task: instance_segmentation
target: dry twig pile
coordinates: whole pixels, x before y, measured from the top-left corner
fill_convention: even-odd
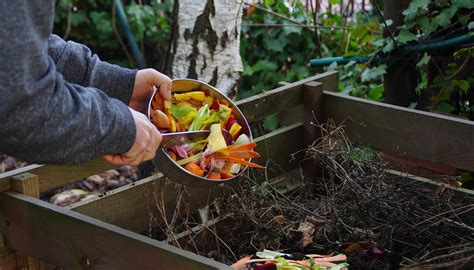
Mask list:
[[[238,187],[230,188],[227,193],[212,204],[212,215],[217,221],[201,227],[179,241],[181,247],[229,264],[235,261],[242,255],[253,254],[264,249],[292,252],[313,253],[343,252],[348,255],[351,269],[397,269],[401,267],[420,267],[429,265],[434,269],[449,269],[473,266],[474,250],[474,198],[443,187],[439,188],[385,174],[385,165],[373,150],[353,146],[346,137],[342,127],[330,123],[321,126],[322,136],[304,151],[306,160],[321,165],[323,173],[321,179],[306,179],[298,189],[283,194],[279,188],[267,183],[257,183],[250,179],[241,182]],[[189,228],[196,222],[188,216],[179,222],[173,221],[173,225]],[[168,225],[163,232],[175,233],[177,228]]]

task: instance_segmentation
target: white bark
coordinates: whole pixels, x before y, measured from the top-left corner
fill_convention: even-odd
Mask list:
[[[197,79],[209,83],[227,95],[235,96],[238,80],[243,69],[239,48],[240,44],[241,10],[241,1],[235,0],[175,0],[179,1],[178,18],[177,16],[178,33],[177,38],[173,43],[173,49],[170,51],[174,53],[172,65],[172,78],[190,78]]]

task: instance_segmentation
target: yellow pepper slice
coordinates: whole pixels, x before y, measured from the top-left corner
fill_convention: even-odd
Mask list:
[[[178,102],[183,101],[189,100],[204,101],[206,97],[204,92],[200,91],[190,91],[192,92],[180,93],[176,93],[175,92],[174,97]]]

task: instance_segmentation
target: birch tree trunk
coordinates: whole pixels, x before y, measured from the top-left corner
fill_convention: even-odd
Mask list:
[[[174,34],[171,47],[170,74],[172,78],[187,78],[198,79],[214,86],[225,94],[232,97],[236,95],[238,80],[243,69],[239,50],[240,44],[241,12],[242,7],[240,1],[236,0],[175,0],[175,11]]]

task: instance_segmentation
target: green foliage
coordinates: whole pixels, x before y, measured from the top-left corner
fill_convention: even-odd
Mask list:
[[[117,18],[113,18],[113,0],[90,0],[86,1],[72,0],[58,0],[56,5],[54,33],[67,39],[73,40],[87,45],[93,52],[98,54],[101,58],[113,63],[130,67],[135,67],[134,59],[127,59],[127,54],[125,50],[130,51],[120,24]],[[133,1],[124,6],[127,17],[133,34],[136,40],[140,42],[140,47],[142,47],[146,60],[150,59],[155,60],[163,57],[156,56],[157,51],[164,51],[166,46],[170,30],[169,21],[172,10],[172,1],[165,1],[165,3],[158,4],[154,1],[141,5]],[[148,66],[159,66],[159,63],[148,61]],[[124,42],[124,48],[119,44],[119,37]],[[153,48],[153,50],[147,50],[147,46]]]
[[[433,98],[433,103],[431,109],[446,113],[452,113],[469,119],[474,120],[474,99],[471,92],[474,84],[474,74],[471,72],[466,76],[459,77],[458,75],[462,70],[467,61],[474,58],[474,48],[471,47],[460,50],[455,53],[453,62],[448,64],[447,68],[442,74],[438,74],[434,79],[432,86],[433,88],[437,89],[437,94]]]
[[[292,26],[275,28],[253,27],[245,26],[249,24],[294,24],[268,13],[258,11],[243,17],[243,23],[241,41],[241,54],[244,66],[244,71],[240,81],[239,98],[244,98],[277,87],[278,82],[283,81],[290,82],[305,78],[316,71],[311,69],[307,66],[308,60],[318,55],[319,50],[316,45],[314,33],[306,28]],[[321,57],[368,55],[380,48],[375,43],[382,37],[382,27],[378,18],[369,13],[357,13],[354,20],[345,20],[340,14],[328,13],[318,13],[318,23],[322,23],[324,27],[318,28]],[[341,69],[341,88],[347,93],[376,100],[381,100],[383,93],[383,75],[385,71],[385,66],[375,67],[368,67],[364,64],[350,63],[344,66],[331,65],[327,70],[336,68]],[[264,2],[263,7],[308,25],[313,25],[313,15],[310,8],[299,1],[292,2],[292,13],[284,1],[275,1],[274,3]],[[346,27],[351,30],[345,33],[339,27]],[[341,1],[331,1],[331,4],[336,4]],[[378,45],[386,45],[381,41]],[[337,28],[329,28],[333,25]]]
[[[282,24],[287,22],[270,14],[259,12],[255,12],[251,16],[244,16],[241,37],[241,52],[244,68],[239,87],[239,98],[244,98],[276,87],[278,82],[283,81],[292,81],[304,78],[309,76],[309,68],[307,67],[308,55],[303,52],[312,52],[315,47],[312,37],[311,32],[298,27],[273,28],[255,27],[246,26],[246,24],[253,23]],[[272,8],[277,12],[294,18],[302,22],[305,17],[302,4],[298,2],[292,15],[287,5],[282,1],[265,1],[263,5],[267,8]]]

